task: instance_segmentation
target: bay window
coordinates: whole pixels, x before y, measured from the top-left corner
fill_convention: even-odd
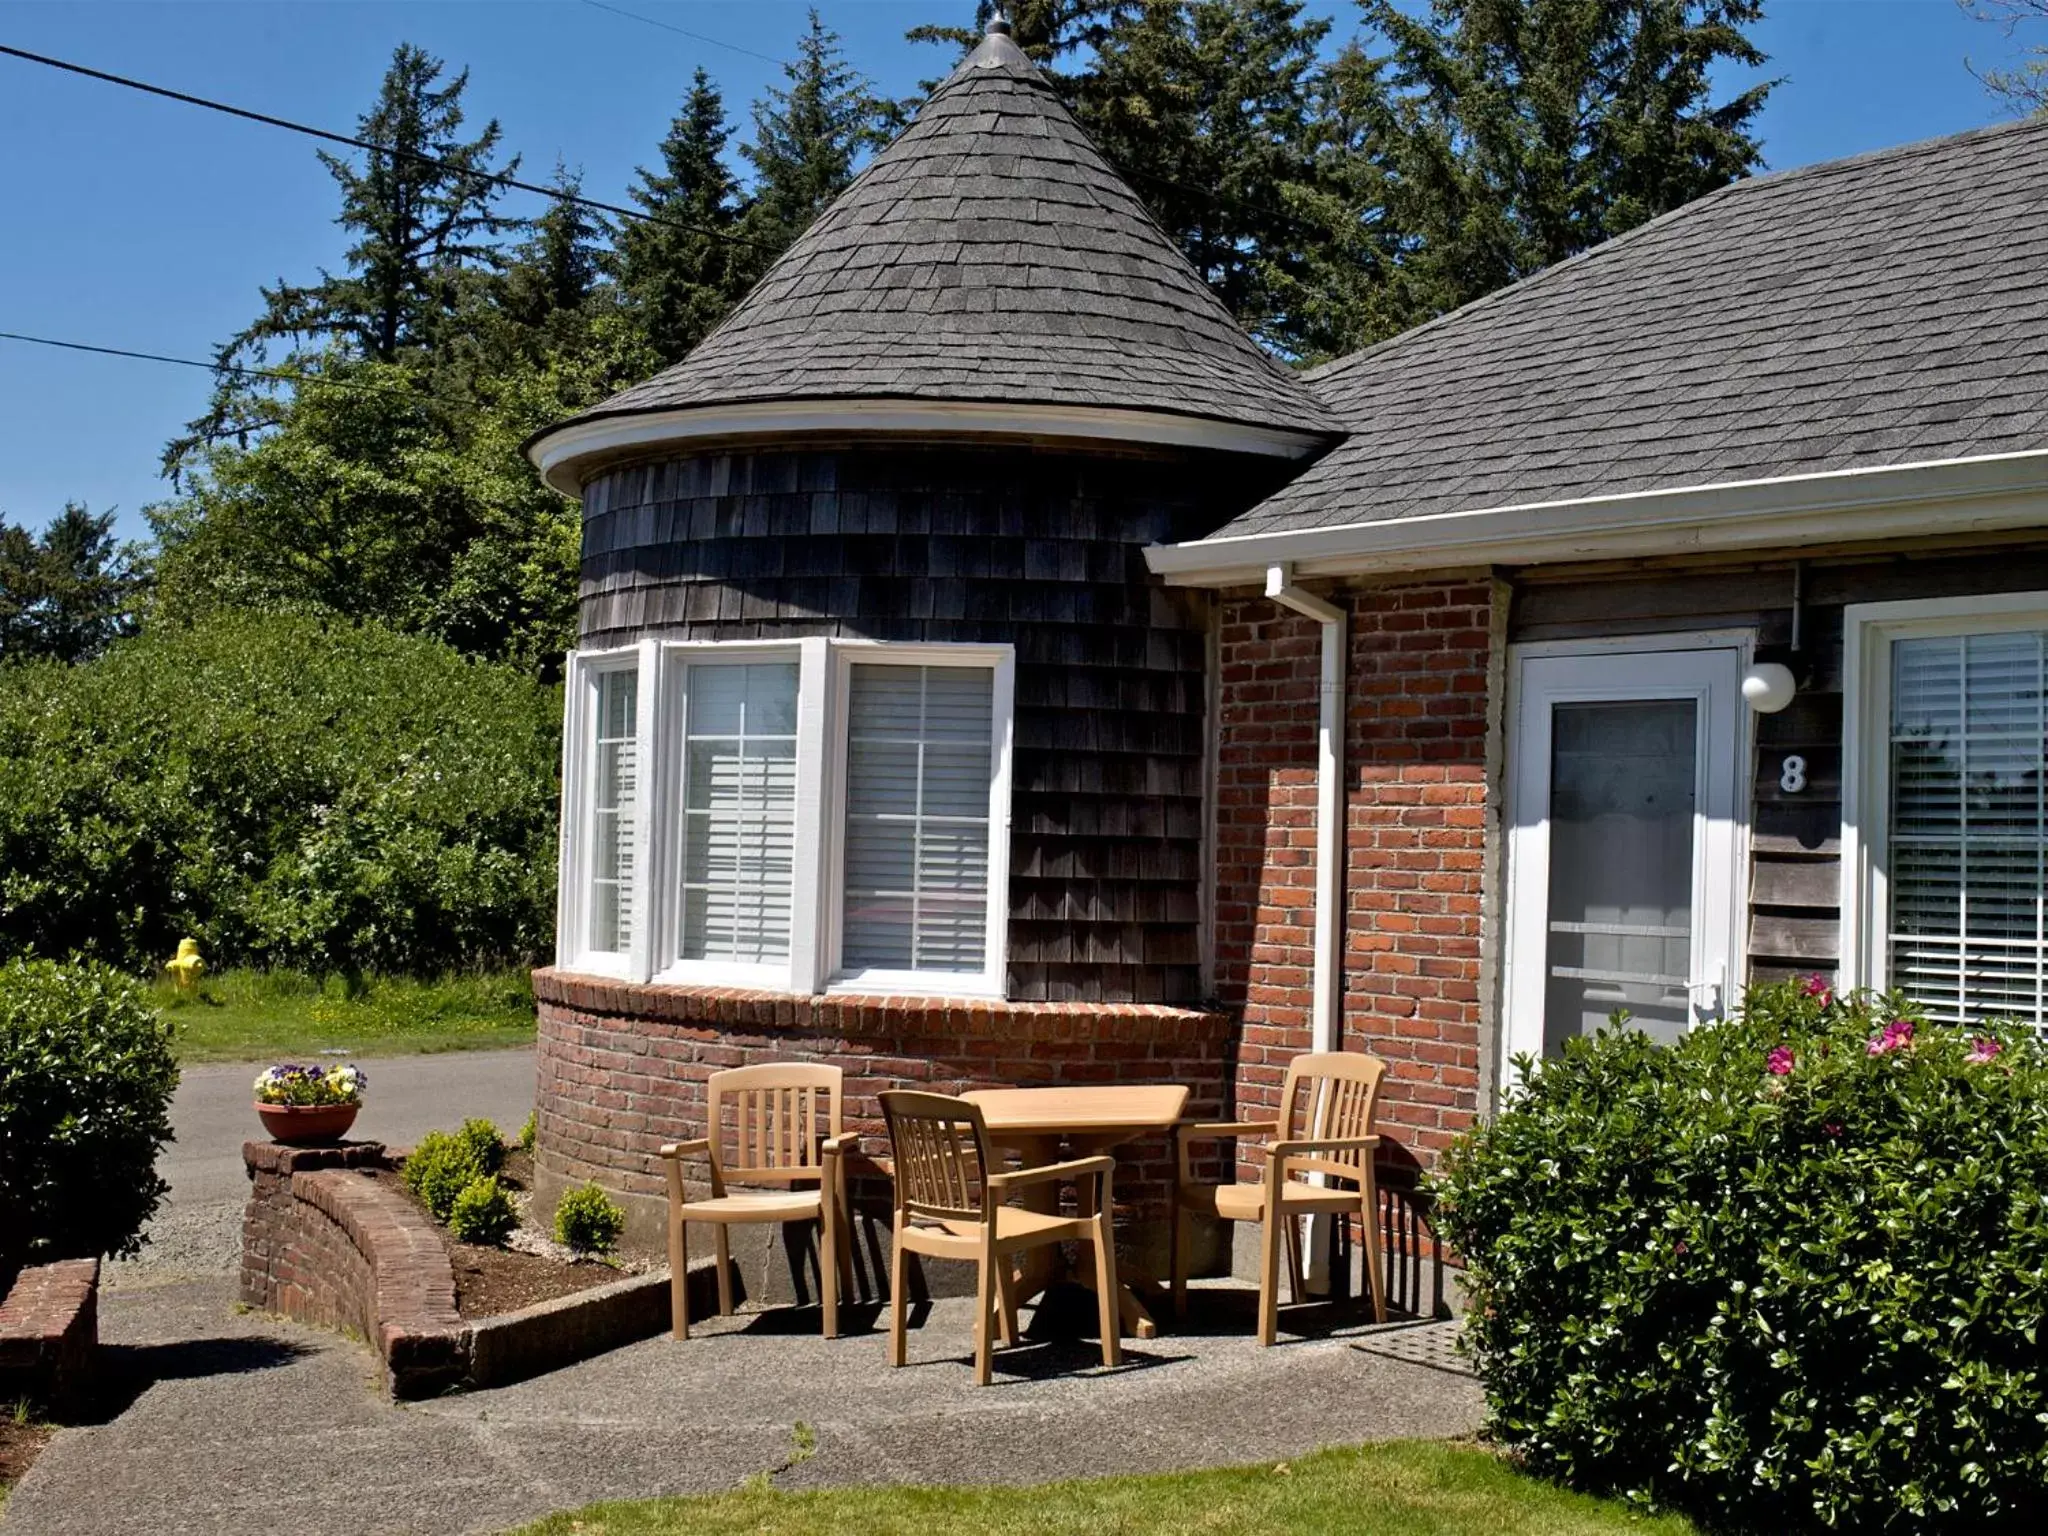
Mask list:
[[[1850,774],[1845,775],[1850,871],[1845,903],[1857,981],[1898,988],[1941,1017],[1971,1023],[2007,1017],[2048,1029],[2048,593],[1932,602],[1859,605],[1848,610]]]
[[[570,969],[669,982],[748,986],[801,993],[832,989],[982,996],[1001,994],[1012,662],[1008,647],[886,644],[813,638],[784,643],[662,643],[571,656],[565,743],[562,885],[558,963]]]

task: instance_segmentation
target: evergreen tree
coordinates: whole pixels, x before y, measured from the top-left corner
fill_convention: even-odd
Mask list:
[[[909,41],[943,44],[965,52],[979,44],[991,20],[1000,12],[1010,24],[1012,41],[1048,73],[1055,84],[1064,88],[1068,81],[1057,69],[1058,62],[1071,52],[1100,49],[1112,27],[1141,9],[1140,0],[1012,0],[1004,5],[992,0],[977,0],[973,28],[929,23],[912,28],[906,35]]]
[[[1314,348],[1313,326],[1303,312],[1310,251],[1333,238],[1321,154],[1322,45],[1330,24],[1304,15],[1301,0],[1193,0],[1184,4],[1146,6],[1109,19],[1095,45],[1092,66],[1074,82],[1077,115],[1110,160],[1120,168],[1210,287],[1246,328],[1278,353],[1291,356]]]
[[[528,227],[527,237],[514,248],[505,266],[498,304],[509,321],[528,332],[545,332],[556,315],[581,311],[597,290],[605,254],[601,242],[605,227],[573,199],[581,195],[581,177],[558,161],[551,183],[559,195]]]
[[[1384,164],[1387,213],[1402,246],[1405,312],[1387,319],[1408,324],[1455,307],[1623,232],[1750,172],[1762,159],[1750,127],[1771,85],[1756,85],[1715,105],[1710,73],[1723,60],[1754,68],[1765,61],[1743,29],[1761,15],[1761,0],[1434,0],[1426,17],[1412,16],[1390,0],[1362,0],[1368,22],[1389,41],[1391,55],[1377,60],[1354,46],[1339,63],[1339,88],[1371,119],[1370,136]]]
[[[80,504],[69,503],[38,537],[0,517],[0,662],[45,658],[71,663],[92,659],[111,641],[134,630],[136,601],[143,581],[134,549],[115,541],[112,512],[96,515]]]
[[[630,195],[649,217],[622,223],[616,234],[618,280],[657,359],[664,366],[680,359],[718,324],[741,295],[756,265],[741,234],[739,185],[722,157],[732,133],[720,92],[700,66],[684,103],[660,145],[661,170],[640,169]]]
[[[741,150],[754,172],[753,198],[742,224],[758,265],[793,242],[853,179],[862,157],[881,142],[891,110],[874,95],[866,78],[843,61],[838,34],[826,28],[813,6],[794,61],[784,66],[786,87],[771,87],[768,98],[754,103],[754,134]]]

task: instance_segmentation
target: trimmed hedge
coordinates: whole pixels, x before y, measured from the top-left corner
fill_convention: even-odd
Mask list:
[[[155,1170],[158,1152],[172,1137],[168,1106],[179,1076],[170,1048],[170,1030],[136,983],[99,964],[68,965],[23,958],[0,965],[0,1296],[19,1267],[64,1259],[137,1253],[144,1240],[141,1232],[169,1188]]]
[[[1519,1063],[1522,1082],[1501,1114],[1459,1143],[1440,1178],[1440,1230],[1469,1263],[1468,1337],[1488,1395],[1491,1432],[1537,1470],[1579,1485],[1754,1528],[1975,1529],[2040,1513],[2048,1490],[2048,1062],[2040,1042],[2018,1028],[1966,1031],[1930,1024],[1899,998],[1836,998],[1817,980],[1752,990],[1739,1017],[1667,1048],[1624,1026],[1572,1044],[1555,1060]]]
[[[439,642],[361,626],[290,616],[224,615],[194,627],[155,626],[84,667],[35,664],[0,669],[0,952],[86,953],[133,969],[155,969],[182,935],[198,937],[211,963],[296,967],[318,972],[432,974],[530,962],[547,949],[552,931],[560,692],[509,668],[473,661]]]

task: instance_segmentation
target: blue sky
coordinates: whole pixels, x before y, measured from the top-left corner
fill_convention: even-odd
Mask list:
[[[477,122],[495,116],[537,180],[561,157],[584,170],[588,195],[619,202],[635,165],[648,160],[696,64],[713,72],[737,118],[780,72],[764,58],[785,57],[805,18],[800,0],[617,0],[618,6],[734,45],[719,48],[572,0],[182,3],[165,0],[12,3],[0,9],[0,42],[348,132],[401,39],[473,71],[468,100]],[[0,329],[200,358],[254,315],[259,283],[306,279],[341,256],[332,185],[306,139],[0,57]],[[1964,65],[1998,63],[2016,46],[1947,0],[1772,0],[1757,37],[1783,81],[1760,122],[1769,164],[1782,169],[1977,126],[2003,116]],[[140,507],[167,494],[156,469],[163,443],[205,403],[204,372],[0,343],[0,512],[39,527],[69,499],[119,509],[124,533],[141,534]],[[826,21],[843,35],[849,59],[887,93],[906,96],[947,62],[937,50],[901,40],[911,24],[971,19],[973,0],[822,0]],[[1337,0],[1311,0],[1347,29],[1356,11]]]

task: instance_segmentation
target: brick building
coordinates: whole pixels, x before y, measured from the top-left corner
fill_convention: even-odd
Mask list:
[[[2039,303],[2048,125],[2018,125],[1736,185],[1410,334],[1304,374],[1281,368],[1242,333],[1000,29],[683,363],[535,439],[534,462],[585,511],[581,632],[568,687],[559,956],[539,977],[542,1186],[595,1177],[653,1216],[658,1143],[696,1130],[707,1072],[758,1058],[828,1059],[847,1066],[861,1120],[881,1088],[1164,1079],[1189,1082],[1198,1114],[1268,1105],[1290,1056],[1316,1046],[1371,1051],[1388,1061],[1386,1162],[1420,1172],[1497,1099],[1516,1053],[1549,1051],[1621,1008],[1666,1037],[1726,1014],[1749,980],[1807,971],[1914,989],[1937,1011],[2048,1018],[2044,684],[2048,668],[2048,306]],[[1153,1167],[1130,1186],[1141,1204],[1161,1193]]]

